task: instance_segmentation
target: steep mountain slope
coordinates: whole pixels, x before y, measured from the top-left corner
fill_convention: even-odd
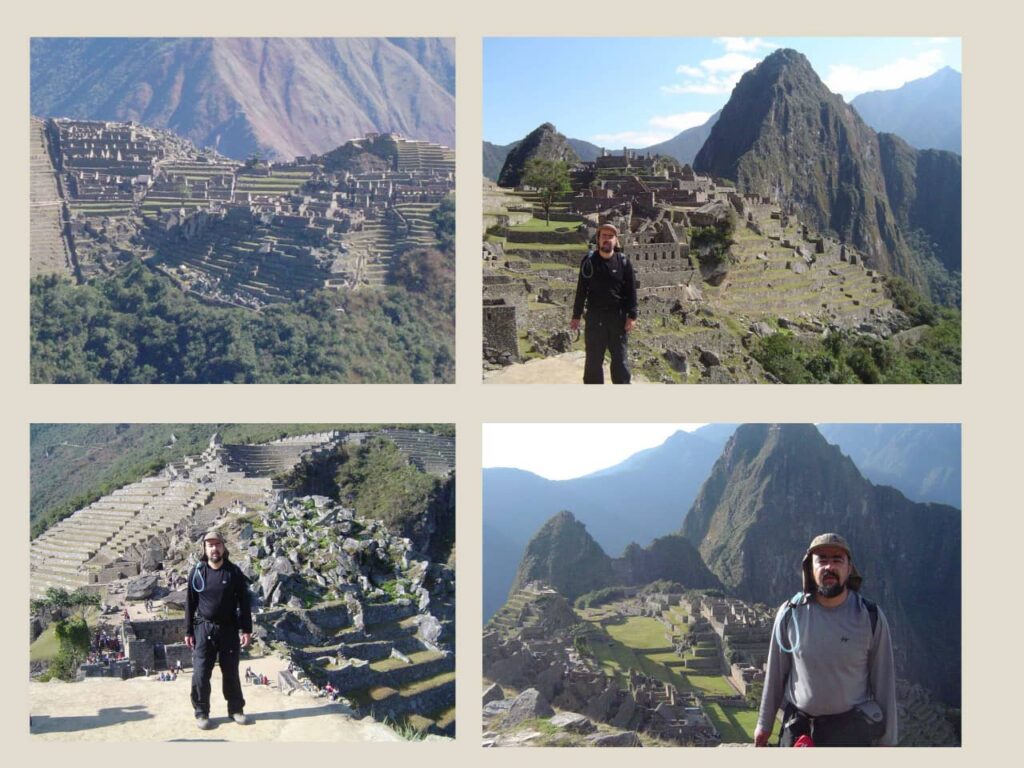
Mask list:
[[[931,75],[909,82],[897,89],[869,92],[858,95],[850,103],[866,123],[877,131],[896,134],[917,149],[938,149],[961,153],[962,145],[962,75],[949,67],[944,67]]]
[[[908,186],[891,196],[887,184],[893,174],[886,175],[880,138],[841,97],[828,91],[804,55],[792,50],[777,50],[741,78],[693,164],[696,171],[735,180],[743,192],[774,196],[794,206],[814,228],[846,239],[867,255],[871,266],[904,277],[918,287],[928,290],[948,278],[949,264],[959,264],[960,239],[945,232],[939,250],[946,254],[939,265],[910,240],[909,217],[900,218],[894,211],[916,198],[916,192]],[[935,212],[936,217],[959,217],[959,200],[949,198],[947,207]],[[959,173],[955,179],[943,177],[944,186],[959,188]],[[953,173],[953,165],[943,164],[943,170]],[[909,183],[912,175],[904,172],[902,178]],[[937,267],[943,273],[937,277],[931,274]],[[933,226],[928,233],[939,234]]]
[[[174,131],[201,146],[210,146],[231,157],[243,159],[255,152],[279,160],[326,151],[367,132],[393,132],[454,147],[454,41],[450,39],[307,38],[34,38],[31,44],[31,107],[33,114],[104,120],[132,120]]]
[[[683,534],[699,548],[704,561],[734,595],[747,600],[779,604],[799,588],[799,564],[808,542],[821,531],[839,531],[853,546],[856,565],[865,578],[863,593],[880,604],[892,624],[899,674],[928,687],[950,704],[958,705],[960,694],[961,515],[958,509],[944,505],[913,503],[893,488],[871,485],[837,447],[829,445],[813,425],[745,425],[737,429],[683,522]]]

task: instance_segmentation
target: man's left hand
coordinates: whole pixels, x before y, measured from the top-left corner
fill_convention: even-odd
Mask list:
[[[250,644],[251,640],[251,634],[242,632],[241,637],[240,644],[242,648],[246,648]]]
[[[625,324],[624,328],[626,333],[631,332],[635,326],[637,321],[633,318],[627,318]]]

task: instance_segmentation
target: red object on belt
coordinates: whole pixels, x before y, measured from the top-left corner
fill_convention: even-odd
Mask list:
[[[793,747],[815,747],[813,740],[810,736],[805,734],[806,735],[802,735],[794,742]]]

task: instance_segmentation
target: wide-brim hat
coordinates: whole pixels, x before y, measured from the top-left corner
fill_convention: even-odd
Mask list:
[[[617,228],[614,224],[606,222],[598,225],[597,230],[598,235],[603,229],[610,229],[616,237],[619,233]]]
[[[812,560],[813,552],[817,549],[828,546],[836,547],[845,551],[850,563],[850,574],[845,585],[852,590],[858,591],[864,580],[855,567],[851,549],[844,537],[837,533],[825,533],[817,536],[810,543],[806,551],[801,565],[802,577],[802,585],[804,593],[813,593],[817,592],[817,586],[813,573]]]
[[[203,534],[201,541],[205,543],[206,541],[213,540],[219,540],[222,544],[226,541],[223,536],[217,529],[212,529]]]

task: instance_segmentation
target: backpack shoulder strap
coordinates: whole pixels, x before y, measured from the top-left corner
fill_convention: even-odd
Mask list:
[[[872,601],[862,597],[860,599],[867,610],[870,618],[872,637],[875,633],[877,628],[879,610],[877,604]]]

